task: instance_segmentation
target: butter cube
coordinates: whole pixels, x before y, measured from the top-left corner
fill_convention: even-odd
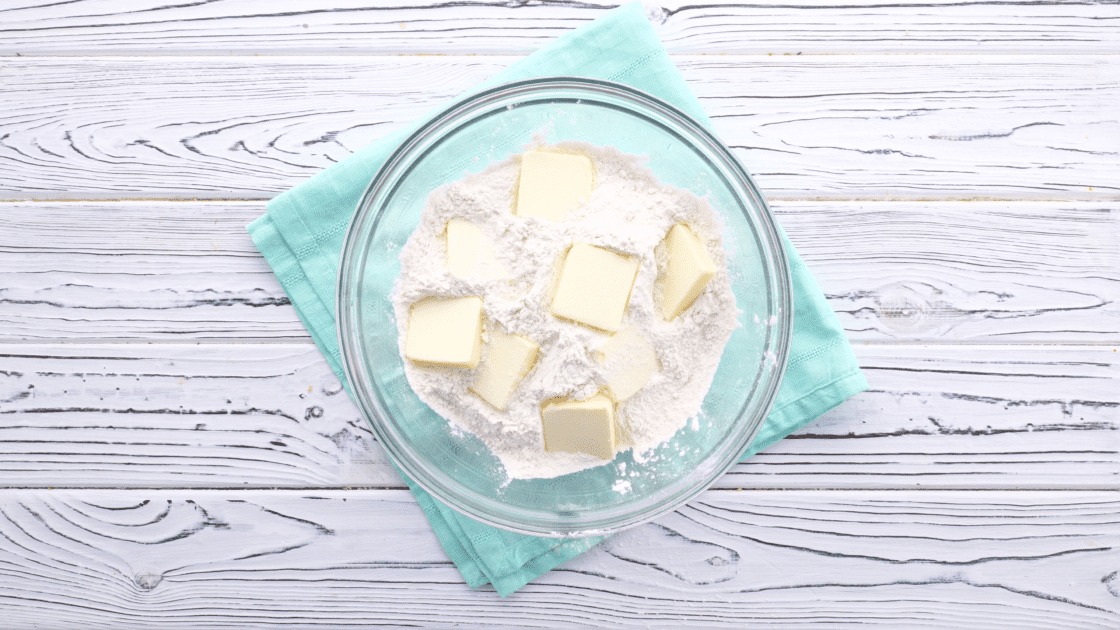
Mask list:
[[[596,356],[606,369],[608,394],[617,402],[621,402],[629,398],[642,389],[653,375],[659,371],[659,364],[653,344],[633,326],[624,329],[613,335],[597,348]]]
[[[518,187],[516,214],[522,217],[537,217],[553,221],[562,221],[567,210],[590,198],[593,184],[593,173],[591,161],[586,156],[542,151],[530,151],[523,154]]]
[[[555,316],[573,320],[591,327],[611,332],[617,331],[621,326],[639,266],[637,259],[584,243],[577,243],[571,247],[564,261],[559,280],[553,297],[551,309]]]
[[[474,367],[479,363],[481,352],[482,312],[483,300],[477,297],[457,298],[427,298],[412,305],[406,339],[405,356],[411,360],[419,363],[458,367]]]
[[[451,219],[446,225],[447,249],[447,262],[449,270],[453,275],[462,278],[476,277],[486,279],[497,279],[508,275],[505,269],[495,256],[492,247],[477,225],[462,219]]]
[[[671,320],[692,305],[716,273],[716,267],[702,242],[684,223],[673,226],[665,240],[668,253],[668,262],[664,272],[664,278],[662,298],[662,311],[666,320]]]
[[[564,401],[548,403],[542,407],[542,416],[545,450],[551,452],[583,452],[608,461],[614,457],[617,439],[614,418],[614,403],[606,396],[599,394],[583,401]]]
[[[452,274],[461,277],[469,275],[478,262],[480,248],[483,237],[479,227],[468,221],[460,219],[453,219],[448,222],[446,227],[447,243],[447,261],[448,267]]]
[[[521,336],[492,331],[487,346],[486,358],[482,363],[476,378],[469,388],[494,407],[500,410],[506,409],[514,390],[534,365],[540,347],[534,342]]]

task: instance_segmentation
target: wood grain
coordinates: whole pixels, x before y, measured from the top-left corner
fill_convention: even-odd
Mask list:
[[[772,206],[781,224],[809,266],[852,341],[875,341],[1096,342],[1113,343],[1120,321],[1114,309],[1120,294],[1120,225],[1116,206],[1069,203],[1006,203],[984,202],[940,203],[827,203],[777,202]]]
[[[107,486],[184,487],[403,485],[337,380],[313,344],[239,344],[76,345],[8,346],[1,352],[3,391],[0,395],[0,416],[7,418],[0,431],[5,486]]]
[[[0,464],[1,487],[401,487],[400,481],[314,345],[305,344],[17,344],[0,346]],[[1120,354],[1109,346],[900,346],[856,345],[857,356],[872,388],[732,471],[717,483],[723,488],[1120,488]]]
[[[47,625],[53,628],[432,627],[711,627],[835,627],[839,624],[889,628],[980,628],[1112,630],[1120,621],[1117,569],[1120,564],[1120,495],[1114,492],[709,492],[678,512],[615,537],[501,601],[489,587],[471,593],[440,548],[412,497],[405,491],[0,491],[0,606],[7,627],[17,629]]]
[[[1041,202],[777,202],[772,205],[778,218],[814,274],[853,341],[1115,342],[1120,339],[1120,224],[1117,204]],[[260,202],[134,202],[44,203],[5,203],[0,214],[0,340],[194,340],[239,339],[306,341],[310,339],[282,289],[245,232],[245,225],[264,211]]]
[[[1004,199],[1115,200],[1120,198],[1120,172],[1115,168],[1120,131],[1112,106],[1120,97],[1120,63],[1115,56],[863,56],[816,57],[692,56],[676,60],[720,133],[771,199]],[[514,61],[512,57],[317,57],[165,58],[74,58],[6,59],[0,66],[0,194],[4,198],[267,198],[292,186],[370,142],[422,116]]]
[[[482,54],[526,54],[601,15],[615,4],[596,1],[531,3],[525,2],[422,2],[391,6],[360,0],[328,0],[310,4],[293,0],[254,0],[169,4],[155,0],[81,0],[57,3],[12,0],[5,4],[0,31],[0,55],[126,54]],[[643,2],[659,36],[672,53],[757,54],[869,53],[1113,53],[1120,39],[1115,24],[1120,14],[1115,2],[1028,2],[927,0],[904,3],[839,2],[835,0],[755,4],[722,0],[700,4],[681,2]]]
[[[912,346],[859,344],[852,346],[871,388],[723,476],[719,487],[797,487],[782,482],[801,478],[814,487],[839,488],[883,487],[902,488],[1120,488],[1120,389],[1112,382],[1120,377],[1118,348],[1103,346]]]
[[[24,339],[204,340],[208,339],[311,340],[267,263],[253,245],[245,226],[265,211],[263,203],[145,202],[52,204],[4,204],[0,213],[0,330],[2,337]]]

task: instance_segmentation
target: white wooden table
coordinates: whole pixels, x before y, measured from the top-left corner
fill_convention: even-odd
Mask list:
[[[1,0],[0,28],[0,627],[17,628],[170,628],[426,626],[875,627],[1120,628],[1120,3],[921,0],[902,4],[816,0],[771,4],[646,5],[657,30],[728,144],[754,175],[845,326],[872,388],[732,472],[701,498],[672,515],[619,536],[502,600],[491,590],[469,591],[306,333],[289,302],[243,228],[270,198],[606,10],[599,2],[430,2],[384,8],[369,0],[219,0],[178,3],[150,0]]]

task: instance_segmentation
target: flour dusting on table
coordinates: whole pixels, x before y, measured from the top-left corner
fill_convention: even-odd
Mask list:
[[[737,324],[737,310],[721,245],[722,223],[707,201],[690,192],[660,183],[639,157],[621,153],[616,149],[569,142],[549,147],[588,156],[594,163],[597,181],[589,200],[559,223],[511,213],[511,199],[520,169],[519,155],[432,192],[418,226],[401,251],[401,273],[392,296],[402,349],[405,344],[410,305],[426,297],[482,296],[484,303],[484,343],[490,331],[499,330],[531,339],[541,346],[537,363],[518,386],[506,410],[499,411],[468,390],[477,370],[420,365],[404,360],[408,381],[421,400],[456,427],[477,435],[502,462],[510,479],[549,478],[608,463],[588,454],[544,451],[540,405],[543,400],[564,396],[582,400],[595,394],[606,385],[606,373],[593,351],[610,335],[552,316],[550,309],[551,292],[559,262],[572,243],[585,242],[639,258],[640,264],[623,324],[636,327],[653,343],[661,368],[643,389],[617,406],[620,451],[632,448],[636,461],[689,425],[695,431],[702,402],[712,382],[724,348]],[[719,271],[693,305],[671,322],[664,321],[657,299],[658,262],[666,260],[662,240],[675,223],[687,223],[707,247]],[[500,267],[464,280],[447,271],[445,227],[455,217],[477,224],[491,244]]]

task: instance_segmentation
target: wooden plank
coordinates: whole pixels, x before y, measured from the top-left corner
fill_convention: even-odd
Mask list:
[[[1120,377],[1118,348],[1103,346],[912,346],[853,345],[870,388],[721,478],[720,487],[793,487],[782,480],[800,480],[815,487],[842,488],[881,487],[904,488],[1120,488],[1120,389],[1112,382]]]
[[[678,63],[723,137],[771,199],[888,199],[1120,199],[1120,172],[1115,167],[1120,130],[1112,105],[1120,99],[1120,62],[1113,56],[862,56],[815,57],[695,56],[678,58]],[[513,57],[353,57],[151,58],[9,58],[0,65],[0,195],[4,198],[267,198],[294,185],[386,133],[424,115],[514,61]]]
[[[844,624],[889,628],[1113,629],[1120,623],[1117,568],[1120,557],[1120,495],[1115,492],[709,492],[678,512],[621,534],[502,600],[488,587],[472,593],[444,554],[410,495],[403,491],[65,491],[21,490],[0,492],[0,606],[8,627],[97,628],[208,628],[422,626],[564,628],[609,625],[613,627],[764,627],[829,628]]]
[[[0,487],[401,487],[400,480],[315,347],[305,344],[12,344],[0,346]],[[727,475],[717,483],[724,488],[1120,488],[1120,355],[1110,346],[906,346],[856,345],[857,355],[872,388]]]
[[[255,339],[307,341],[311,339],[273,273],[246,233],[246,225],[264,212],[264,203],[148,202],[4,204],[0,217],[0,328],[7,339],[135,339],[158,340]]]
[[[818,281],[852,341],[906,340],[910,341],[1061,342],[1112,342],[1117,336],[1119,321],[1112,306],[1120,296],[1120,227],[1115,206],[1071,203],[1007,203],[987,202],[941,203],[828,203],[776,202],[773,206],[782,225]]]
[[[1117,204],[1038,202],[777,202],[773,205],[777,216],[815,275],[853,341],[1115,342],[1120,336],[1120,232]],[[21,203],[4,204],[0,223],[0,340],[138,339],[153,340],[212,340],[217,339],[310,340],[287,298],[245,231],[245,225],[264,211],[261,202],[165,202]]]
[[[0,398],[0,415],[8,418],[1,429],[0,466],[6,487],[67,485],[177,487],[403,485],[318,350],[311,344],[209,344],[205,345],[69,344],[60,346],[14,345],[0,351],[4,386]]]
[[[128,54],[467,54],[527,54],[561,35],[603,14],[612,4],[597,1],[564,3],[418,2],[405,6],[380,6],[361,0],[327,0],[310,5],[294,0],[244,0],[237,2],[169,4],[155,0],[77,1],[49,4],[14,0],[7,3],[0,35],[0,55]],[[901,4],[811,0],[794,3],[747,4],[723,0],[696,5],[680,1],[645,2],[647,14],[667,48],[673,53],[760,54],[972,52],[977,53],[1110,53],[1116,50],[1119,34],[1114,25],[1120,14],[1114,3],[1068,2],[1022,2],[926,0]]]

